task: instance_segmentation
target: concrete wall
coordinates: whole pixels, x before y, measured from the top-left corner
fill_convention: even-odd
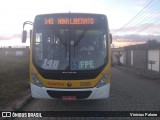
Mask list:
[[[16,56],[23,56],[25,54],[24,51],[16,51]]]
[[[151,62],[148,62],[148,69],[156,71],[158,71],[159,73],[160,69],[160,50],[148,50],[148,61],[153,61],[156,63],[151,64]]]
[[[126,66],[131,66],[131,52],[132,51],[128,50],[126,52]]]
[[[126,65],[126,51],[123,51],[123,55],[122,53],[123,59],[123,65]]]
[[[129,46],[124,48],[123,56],[123,60],[125,67],[126,65],[126,70],[130,71],[137,74],[150,78],[156,79],[160,79],[160,42],[158,45],[158,43],[155,45],[150,45],[146,44],[138,45]],[[154,65],[153,63],[152,65],[152,69],[151,66],[150,61],[155,61]]]
[[[133,50],[133,65],[134,67],[143,68],[147,68],[147,51],[145,50]]]

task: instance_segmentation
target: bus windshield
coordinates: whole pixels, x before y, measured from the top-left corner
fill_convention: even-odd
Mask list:
[[[107,41],[106,30],[102,29],[36,29],[34,35],[34,45],[33,50],[34,57],[33,59],[35,64],[43,69],[48,70],[93,70],[98,68],[106,64],[107,53]]]

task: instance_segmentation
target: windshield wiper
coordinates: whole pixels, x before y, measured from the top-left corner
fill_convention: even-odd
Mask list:
[[[60,35],[58,31],[55,31],[56,37],[57,35],[60,41],[61,41],[64,46],[66,46],[67,45],[65,41],[63,36],[61,34]]]
[[[81,40],[82,40],[85,35],[87,31],[88,30],[84,30],[77,39],[74,45],[75,46],[77,46]]]

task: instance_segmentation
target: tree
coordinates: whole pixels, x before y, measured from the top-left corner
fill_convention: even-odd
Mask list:
[[[154,47],[158,45],[158,43],[156,39],[149,39],[146,43],[148,47]]]

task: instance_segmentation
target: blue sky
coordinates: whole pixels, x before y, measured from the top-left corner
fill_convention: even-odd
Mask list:
[[[27,20],[33,21],[35,16],[38,14],[52,13],[69,12],[74,12],[93,13],[97,13],[106,14],[108,17],[109,22],[109,26],[113,35],[117,35],[134,34],[141,33],[142,35],[153,34],[160,34],[160,32],[156,32],[159,30],[160,24],[158,20],[159,17],[160,19],[160,0],[80,0],[82,1],[74,0],[12,0],[4,0],[0,5],[0,39],[1,41],[7,39],[7,40],[12,39],[17,37],[19,37],[13,34],[21,34],[22,30],[22,25],[24,21],[29,21]],[[123,28],[124,29],[118,30],[121,28],[146,6],[150,1],[151,3],[138,17],[129,24]]]

